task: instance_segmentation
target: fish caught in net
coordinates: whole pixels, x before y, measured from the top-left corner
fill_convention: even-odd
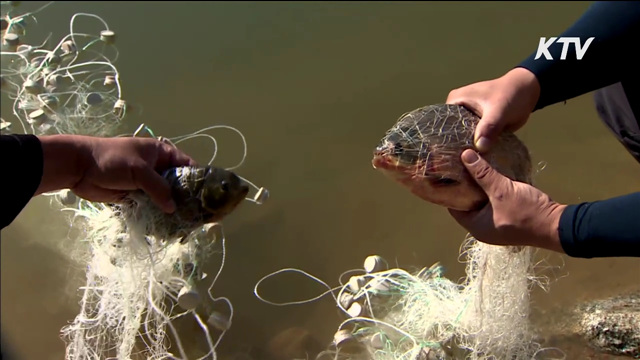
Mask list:
[[[72,264],[80,265],[85,274],[85,283],[81,286],[78,316],[61,330],[66,346],[66,360],[99,360],[217,359],[216,349],[231,325],[234,313],[232,304],[226,297],[213,295],[213,288],[220,276],[226,259],[226,242],[222,222],[245,200],[261,205],[269,197],[269,192],[235,173],[246,157],[246,141],[241,132],[230,126],[214,125],[186,135],[169,138],[156,137],[144,123],[132,136],[137,136],[144,130],[153,137],[175,146],[196,137],[210,139],[213,144],[213,154],[209,162],[201,166],[171,168],[162,174],[170,186],[178,210],[171,214],[164,213],[142,192],[133,192],[122,202],[115,204],[94,203],[80,199],[69,189],[43,194],[50,197],[55,208],[71,212],[73,233],[68,242],[56,240]],[[116,33],[97,14],[77,13],[71,17],[68,34],[52,42],[53,37],[35,40],[30,32],[38,14],[52,4],[1,1],[2,62],[1,66],[2,104],[12,104],[13,119],[1,119],[0,129],[3,133],[54,134],[69,134],[99,136],[114,136],[131,108],[124,99],[118,70],[114,64],[119,56]],[[244,149],[240,163],[234,167],[224,168],[213,164],[217,151],[217,140],[206,131],[220,128],[229,129],[241,136]],[[201,331],[198,335],[190,332],[189,340],[197,337],[200,345],[184,344],[176,321],[192,320]],[[204,270],[207,265],[218,268],[213,276],[207,276]],[[251,188],[257,192],[249,197]]]
[[[486,195],[469,175],[460,159],[461,153],[467,149],[474,149],[473,138],[479,117],[461,105],[440,104],[422,107],[402,115],[396,123],[389,129],[376,148],[372,162],[373,166],[387,176],[405,186],[415,195],[427,201],[453,209],[465,211],[475,209],[485,204],[488,199]],[[528,150],[513,133],[503,132],[489,152],[482,156],[495,168],[504,175],[520,182],[531,183],[532,166]]]
[[[138,223],[147,225],[145,229],[140,229],[144,234],[167,240],[183,238],[199,227],[209,223],[214,223],[220,221],[227,215],[231,213],[247,195],[250,187],[234,173],[225,169],[211,166],[199,167],[192,167],[186,166],[169,169],[163,175],[171,186],[172,197],[176,203],[176,211],[171,214],[167,214],[157,207],[152,206],[150,198],[141,192],[131,194],[121,205],[114,205],[117,211],[121,213],[127,223]]]
[[[528,247],[495,246],[480,242],[469,235],[461,245],[460,261],[466,264],[466,277],[460,281],[448,280],[440,263],[415,272],[391,267],[381,256],[373,255],[365,260],[364,266],[345,282],[340,279],[340,286],[334,288],[299,269],[286,269],[266,277],[288,271],[300,272],[323,284],[347,319],[340,325],[329,348],[317,355],[317,359],[407,360],[508,360],[561,359],[563,355],[550,349],[543,349],[536,341],[536,335],[529,321],[531,289],[535,286],[546,286],[546,278],[540,275],[533,259],[535,249]],[[480,118],[462,106],[440,104],[423,107],[405,114],[388,130],[375,149],[372,163],[375,168],[404,186],[421,199],[446,207],[466,211],[476,209],[487,204],[487,196],[470,176],[461,161],[460,156],[465,149],[473,149],[474,130]],[[504,133],[490,152],[483,155],[498,171],[514,180],[531,183],[532,171],[528,150],[513,134]],[[257,284],[254,292],[259,299],[277,305],[262,299],[258,293],[258,286],[264,279]]]
[[[81,289],[83,293],[78,317],[61,331],[67,346],[67,360],[115,358],[119,359],[215,359],[217,346],[231,325],[234,307],[226,297],[214,297],[212,290],[223,269],[226,254],[225,239],[222,223],[244,200],[260,203],[266,200],[266,189],[260,189],[228,168],[212,166],[213,158],[208,165],[175,167],[165,171],[163,175],[170,186],[176,206],[176,212],[167,214],[154,204],[146,194],[140,191],[129,194],[127,198],[117,204],[97,204],[80,200],[73,209],[76,226],[82,229],[83,255],[80,262],[87,265],[86,284]],[[202,331],[207,347],[203,350],[184,346],[175,323],[177,318],[191,317]],[[190,135],[164,140],[171,144],[179,143],[204,133],[202,130]],[[209,277],[202,269],[213,262],[220,265],[214,277]],[[248,198],[251,187],[257,190],[256,196]]]

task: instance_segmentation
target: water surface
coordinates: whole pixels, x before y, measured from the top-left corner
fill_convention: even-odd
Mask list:
[[[501,75],[535,50],[540,36],[556,36],[586,9],[589,2],[173,2],[59,2],[39,14],[36,34],[62,36],[68,32],[68,20],[76,11],[100,14],[117,33],[124,98],[138,108],[124,130],[131,131],[144,121],[158,134],[169,137],[185,134],[216,123],[238,127],[248,139],[249,154],[240,174],[270,189],[273,198],[262,207],[245,204],[225,222],[228,241],[228,261],[215,293],[232,299],[237,316],[221,348],[221,354],[256,353],[278,332],[291,327],[305,328],[322,343],[329,342],[340,320],[330,297],[309,305],[274,307],[260,302],[253,294],[253,286],[262,276],[285,267],[301,268],[334,285],[343,270],[360,267],[366,255],[376,253],[403,267],[423,267],[440,261],[453,279],[463,275],[463,266],[458,263],[458,251],[465,234],[442,207],[425,203],[371,169],[372,149],[400,114],[418,107],[444,101],[450,89]],[[82,281],[82,274],[53,248],[67,235],[64,226],[46,224],[61,220],[47,205],[47,199],[35,199],[2,235],[2,330],[22,359],[63,359],[64,346],[58,337],[59,329],[78,313],[75,287]],[[599,121],[590,94],[535,112],[526,128],[517,133],[531,150],[535,161],[546,161],[547,167],[535,177],[536,185],[558,201],[568,203],[604,199],[638,190],[639,166]],[[544,252],[553,264],[565,263],[549,293],[535,292],[534,305],[542,309],[568,307],[586,299],[614,294],[637,285],[640,263],[635,259],[574,259]],[[300,277],[284,276],[264,284],[271,300],[290,301],[314,296],[323,289]],[[240,144],[235,136],[220,131],[222,166],[231,166],[239,159]],[[211,151],[208,143],[195,141],[183,147],[199,161],[207,161]],[[9,120],[8,107],[3,96],[2,116]]]

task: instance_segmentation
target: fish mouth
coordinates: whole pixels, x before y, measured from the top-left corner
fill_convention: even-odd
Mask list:
[[[388,170],[394,172],[399,172],[407,174],[413,174],[419,166],[415,163],[406,161],[407,159],[397,153],[391,144],[388,143],[377,146],[373,152],[372,165],[374,169],[381,170]]]
[[[379,170],[379,169],[390,170],[398,170],[402,167],[398,158],[390,155],[386,152],[380,151],[376,151],[373,156],[372,163],[373,168]]]
[[[403,182],[427,182],[436,187],[454,185],[459,184],[458,180],[445,176],[440,173],[429,171],[415,164],[409,164],[402,162],[400,158],[391,154],[388,148],[380,147],[374,151],[374,155],[372,161],[372,165],[374,169],[383,171],[386,175]]]
[[[380,150],[376,149],[373,154],[372,165],[374,169],[382,168],[385,167],[387,162],[385,154]]]
[[[374,169],[380,169],[397,170],[400,168],[405,168],[408,166],[403,166],[399,158],[393,154],[392,148],[391,148],[387,144],[383,145],[378,145],[373,152],[372,165]]]
[[[232,202],[233,203],[232,207],[233,209],[239,205],[242,201],[246,199],[250,191],[250,184],[243,178],[234,173],[232,173],[235,179],[236,187],[235,191],[235,195]]]
[[[246,199],[250,190],[250,188],[248,184],[247,183],[243,181],[240,187],[240,192],[241,196],[239,196],[240,200],[239,202]]]

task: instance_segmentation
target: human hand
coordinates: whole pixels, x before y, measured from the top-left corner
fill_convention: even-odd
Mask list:
[[[512,181],[495,170],[473,150],[465,150],[461,157],[471,176],[488,195],[489,201],[481,210],[465,212],[449,209],[450,213],[458,223],[468,231],[478,240],[487,243],[497,245],[530,246],[539,247],[564,253],[559,239],[558,228],[560,217],[566,206],[555,202],[548,196],[534,187],[524,183]]]
[[[474,142],[477,149],[481,152],[486,152],[496,140],[502,130],[516,131],[526,123],[538,100],[540,93],[540,86],[534,74],[523,68],[516,68],[496,79],[474,83],[451,91],[447,98],[446,103],[451,104],[462,105],[474,112],[481,118],[474,135]]]
[[[171,167],[196,165],[195,161],[181,151],[168,144],[155,139],[130,137],[105,138],[73,135],[56,135],[40,137],[43,148],[44,162],[43,178],[39,193],[68,187],[77,195],[90,201],[101,202],[119,202],[130,191],[143,190],[157,206],[169,213],[175,211],[175,204],[172,198],[169,184],[159,173]]]
[[[79,196],[92,201],[113,201],[121,198],[129,191],[141,189],[146,193],[154,203],[168,213],[175,211],[175,204],[171,196],[171,190],[169,184],[159,173],[171,167],[196,165],[195,161],[176,148],[166,143],[151,138],[120,137],[122,138],[90,138],[88,144],[91,155],[88,159],[83,178],[71,189]]]

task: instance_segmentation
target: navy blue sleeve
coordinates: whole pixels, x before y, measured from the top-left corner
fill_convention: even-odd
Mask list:
[[[5,172],[0,177],[2,184],[3,193],[2,198],[2,211],[0,221],[1,229],[9,225],[18,215],[28,203],[35,193],[40,185],[43,173],[43,155],[42,146],[39,139],[33,135],[17,135],[0,135],[0,152],[3,158],[3,167]]]
[[[638,73],[636,49],[640,43],[640,1],[598,1],[591,5],[587,11],[571,26],[558,37],[578,37],[583,47],[589,38],[594,38],[580,60],[577,56],[576,49],[572,43],[567,50],[565,59],[561,59],[564,44],[555,42],[548,49],[552,59],[548,59],[536,50],[517,66],[530,70],[536,77],[540,85],[540,95],[534,111],[625,80],[632,73]],[[569,205],[562,214],[558,230],[563,249],[569,256],[583,258],[629,256],[640,256],[640,192],[607,200]]]
[[[608,257],[640,257],[640,192],[627,195],[600,201],[583,203],[575,205],[569,205],[561,215],[559,227],[559,232],[561,244],[568,256],[583,258]]]
[[[588,38],[595,37],[581,59],[577,60],[574,44],[569,45],[565,60],[560,60],[564,44],[556,42],[548,48],[553,60],[547,60],[544,55],[535,60],[537,50],[517,66],[527,69],[536,75],[541,87],[540,97],[535,110],[585,94],[592,91],[621,81],[628,72],[637,70],[638,59],[636,53],[640,39],[640,1],[600,1],[594,3],[574,24],[561,34],[560,37],[579,37],[581,46],[585,44]]]

